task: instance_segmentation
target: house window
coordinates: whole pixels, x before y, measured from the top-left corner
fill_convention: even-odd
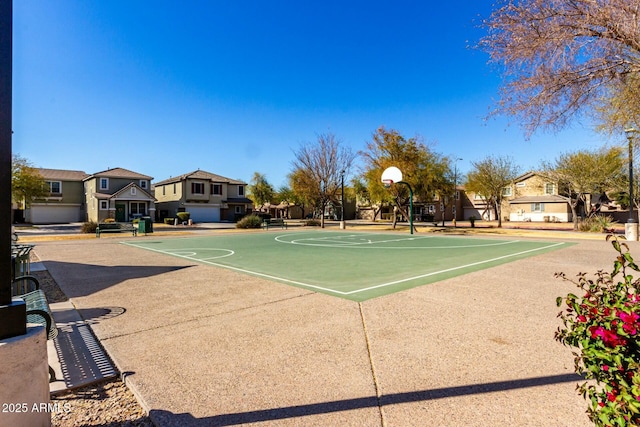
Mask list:
[[[555,184],[550,183],[546,183],[548,184],[545,184],[545,195],[554,195],[555,193]]]
[[[163,186],[162,189],[162,195],[164,196],[166,193],[165,194],[166,186]]]
[[[135,196],[137,193],[137,189],[134,187],[133,186],[130,190],[130,194],[133,196]]]
[[[455,200],[460,200],[460,193],[457,189],[455,192]]]
[[[107,210],[108,208],[108,201],[104,200],[101,200],[99,203],[99,209],[102,210]]]
[[[144,216],[146,213],[146,203],[142,202],[131,202],[130,207],[130,212],[132,216]]]
[[[45,181],[45,182],[49,189],[49,193],[54,194],[60,194],[62,193],[61,188],[61,182],[59,181]]]
[[[239,187],[238,185],[238,195],[240,196],[244,196],[244,186],[240,185]]]
[[[531,206],[531,211],[534,212],[544,212],[544,203],[532,203]]]
[[[429,205],[428,207],[428,211],[430,214],[434,214],[435,212],[435,205]]]
[[[521,187],[526,187],[526,183],[524,182],[518,182],[517,184],[516,182],[516,187],[523,188]]]
[[[100,190],[108,190],[109,188],[109,179],[107,178],[100,178],[99,182],[99,186]]]
[[[191,190],[192,194],[205,194],[204,185],[204,183],[200,182],[193,182],[191,185]]]
[[[222,185],[220,184],[212,184],[211,187],[211,194],[214,195],[222,195]]]
[[[147,189],[147,180],[140,180],[139,184],[142,189]]]
[[[440,204],[440,211],[443,212],[444,212],[445,208],[445,205],[441,203]]]
[[[237,214],[241,214],[242,212],[242,207],[240,206],[235,206],[235,213]]]
[[[173,186],[173,194],[176,194],[176,183],[174,183]]]
[[[512,195],[512,187],[508,186],[509,187],[504,187],[502,191],[502,196],[507,197],[513,196]]]

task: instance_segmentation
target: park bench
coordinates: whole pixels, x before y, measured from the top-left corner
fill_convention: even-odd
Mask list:
[[[262,224],[262,225],[264,229],[268,229],[271,227],[279,227],[285,229],[287,229],[287,225],[283,218],[272,218],[270,219],[265,219]]]
[[[96,237],[99,238],[101,233],[110,232],[132,232],[132,236],[137,236],[138,228],[132,223],[128,223],[112,222],[110,223],[99,223],[96,228]]]
[[[38,290],[40,287],[39,281],[36,277],[29,275],[25,275],[14,278],[12,281],[11,288],[11,295],[16,296],[26,294],[35,290]]]
[[[11,245],[12,271],[13,277],[18,276],[28,275],[30,272],[30,253],[33,248],[33,245],[15,244],[15,243]]]
[[[47,339],[50,340],[54,339],[58,334],[58,330],[54,320],[52,312],[50,308],[44,292],[40,288],[22,295],[16,296],[26,303],[26,311],[27,323],[35,324],[44,326],[46,329]],[[49,365],[50,382],[56,381],[55,371]]]

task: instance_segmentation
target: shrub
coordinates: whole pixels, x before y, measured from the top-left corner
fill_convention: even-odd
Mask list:
[[[578,230],[586,232],[608,232],[615,223],[615,222],[611,216],[599,215],[595,215],[585,219],[578,224]]]
[[[320,220],[314,219],[308,219],[304,221],[304,225],[307,226],[321,226],[321,224]]]
[[[164,223],[170,225],[174,225],[175,221],[175,218],[164,218]]]
[[[82,233],[95,233],[97,228],[97,223],[93,221],[88,221],[83,223],[81,229]]]
[[[262,219],[259,216],[255,215],[250,215],[246,216],[236,223],[236,228],[242,228],[246,229],[253,228],[260,228],[262,223]]]
[[[562,272],[555,275],[573,283],[581,290],[582,297],[571,294],[557,299],[557,307],[565,306],[559,315],[565,328],[558,328],[554,338],[564,344],[574,348],[575,371],[588,380],[595,380],[596,384],[586,382],[579,386],[579,391],[590,403],[587,413],[596,426],[640,426],[640,279],[634,279],[629,270],[640,272],[640,267],[633,261],[626,243],[620,243],[617,237],[610,235],[606,238],[611,241],[618,254],[611,275],[599,270],[591,280],[582,272],[576,281],[568,279]]]
[[[187,222],[190,218],[190,213],[188,212],[178,212],[176,215],[180,222]]]
[[[115,219],[113,218],[107,218],[102,222],[107,223],[114,223],[115,221]]]
[[[140,220],[139,218],[136,218],[132,220],[132,224],[139,224]]]

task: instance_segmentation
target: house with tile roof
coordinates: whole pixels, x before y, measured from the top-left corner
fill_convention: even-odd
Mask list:
[[[45,224],[77,222],[84,221],[85,215],[85,205],[83,181],[87,174],[83,171],[39,168],[37,171],[44,179],[48,189],[48,194],[44,197],[33,200],[28,208],[25,212],[25,220],[34,224]]]
[[[236,221],[252,210],[252,201],[246,197],[246,189],[247,183],[198,169],[194,171],[164,180],[154,184],[154,194],[157,201],[158,217],[161,222],[165,218],[175,218],[177,212],[189,212],[191,219],[195,222],[207,222]]]
[[[151,183],[152,177],[122,168],[113,168],[86,176],[83,180],[86,209],[86,220],[100,222],[112,217],[116,222],[127,222],[139,217],[148,216],[154,219],[156,208],[155,203],[156,201],[151,192]]]

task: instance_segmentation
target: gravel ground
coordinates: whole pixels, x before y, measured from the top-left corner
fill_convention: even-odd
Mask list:
[[[60,411],[52,413],[52,427],[70,427],[89,426],[112,427],[127,426],[152,427],[153,424],[132,393],[120,379],[116,378],[66,392],[51,397],[51,403],[58,404]],[[31,272],[38,280],[50,303],[66,301],[66,297],[47,271]]]

